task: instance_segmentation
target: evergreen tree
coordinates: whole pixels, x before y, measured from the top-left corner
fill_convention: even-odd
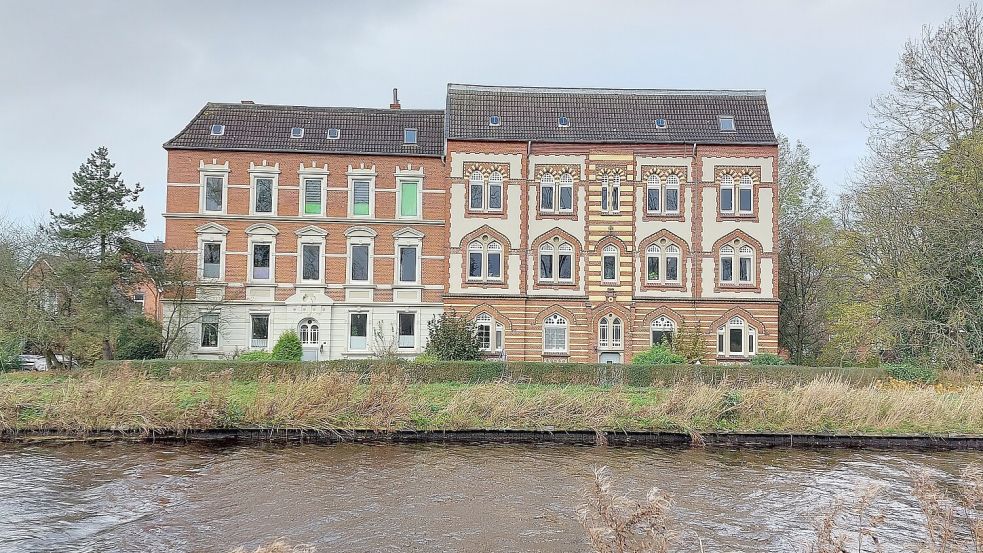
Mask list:
[[[137,260],[125,239],[131,232],[146,227],[143,206],[133,207],[143,189],[139,183],[128,187],[109,158],[108,148],[99,147],[73,175],[74,186],[69,196],[74,206],[69,213],[56,214],[52,211],[50,229],[62,256],[66,259],[65,269],[77,276],[84,275],[79,294],[80,303],[78,312],[86,321],[86,330],[101,337],[103,359],[113,358],[112,340],[116,327],[127,312],[130,302],[121,294],[140,277],[134,271],[133,262]]]

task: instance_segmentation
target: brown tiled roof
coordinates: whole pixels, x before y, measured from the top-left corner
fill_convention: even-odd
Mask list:
[[[132,238],[126,238],[126,240],[130,242],[134,248],[138,251],[144,252],[152,255],[159,256],[164,253],[164,243],[158,239],[151,242],[147,242]]]
[[[568,143],[637,143],[776,144],[764,91],[731,91],[599,89],[509,87],[449,84],[447,98],[447,139],[503,141],[530,141]],[[735,132],[720,131],[719,116],[734,116]],[[500,117],[500,126],[490,126],[490,116]],[[559,127],[560,116],[568,118],[569,126]],[[657,128],[656,119],[666,119],[666,128]]]
[[[164,144],[164,149],[184,149],[326,153],[415,155],[436,157],[444,153],[444,118],[442,110],[378,109],[334,107],[314,107],[248,104],[208,103],[178,135]],[[404,144],[404,128],[417,128],[417,144]],[[212,136],[209,131],[214,123],[226,126],[222,136]],[[293,126],[305,129],[302,138],[290,138]],[[340,129],[340,138],[333,140],[327,138],[329,128]]]

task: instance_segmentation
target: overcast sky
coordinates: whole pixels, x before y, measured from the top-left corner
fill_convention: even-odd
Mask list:
[[[865,147],[870,99],[888,90],[902,45],[926,24],[937,25],[954,12],[958,2],[855,1],[585,2],[578,1],[410,2],[196,2],[0,0],[0,216],[28,222],[67,208],[72,173],[96,147],[104,144],[126,179],[143,183],[147,223],[143,238],[162,237],[166,156],[160,144],[175,135],[207,101],[240,101],[307,105],[388,106],[392,87],[398,87],[404,108],[442,108],[447,82],[507,85],[650,88],[766,88],[775,129],[809,146],[823,182],[833,193],[843,187]]]

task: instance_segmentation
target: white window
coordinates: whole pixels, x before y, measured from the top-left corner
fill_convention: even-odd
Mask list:
[[[502,351],[504,344],[504,326],[500,323],[495,322],[490,315],[486,313],[481,313],[475,319],[475,330],[479,345],[479,348],[483,351],[498,352]]]
[[[675,283],[680,281],[680,248],[674,244],[668,244],[665,249],[665,281],[671,283]]]
[[[367,330],[368,326],[367,319],[367,313],[350,313],[349,351],[363,351],[367,350]]]
[[[323,199],[324,179],[320,178],[304,178],[302,182],[302,213],[305,215],[319,215],[323,214]]]
[[[727,324],[717,329],[717,353],[722,356],[745,357],[753,356],[756,351],[756,330],[745,322],[743,318],[735,316],[730,319]]]
[[[674,332],[676,327],[674,321],[665,316],[660,316],[652,321],[650,326],[651,340],[651,345],[670,344],[672,341]]]
[[[656,283],[661,282],[661,264],[661,248],[657,245],[654,244],[647,247],[646,252],[646,282],[651,283]]]
[[[740,180],[739,191],[739,212],[742,214],[751,214],[753,211],[753,178],[749,175],[743,175]]]
[[[133,295],[133,302],[139,305],[141,310],[143,310],[145,303],[145,296],[144,292],[135,292]]]
[[[319,282],[321,279],[321,244],[310,244],[306,243],[301,245],[301,280],[308,282]]]
[[[573,248],[568,242],[561,242],[555,237],[552,243],[548,242],[541,246],[539,252],[539,282],[572,282]]]
[[[484,190],[484,179],[483,174],[479,171],[473,171],[469,180],[469,205],[471,210],[481,211],[485,209]]]
[[[720,211],[723,213],[733,213],[734,211],[735,189],[733,176],[727,174],[721,175],[720,184]]]
[[[372,208],[372,181],[369,179],[364,179],[356,178],[351,181],[351,205],[350,207],[352,216],[371,216]]]
[[[269,314],[254,314],[250,314],[251,324],[251,334],[250,347],[255,348],[263,349],[268,346],[269,332]]]
[[[418,265],[418,257],[419,248],[416,246],[398,246],[398,281],[401,283],[417,283],[419,278]]]
[[[203,211],[213,213],[220,213],[224,211],[225,197],[225,176],[215,175],[204,175],[203,204]]]
[[[412,349],[416,347],[416,313],[411,313],[402,312],[398,314],[398,319],[397,323],[398,329],[397,347],[401,349]]]
[[[613,245],[607,245],[602,252],[602,281],[615,282],[618,280],[618,248]]]
[[[258,177],[254,176],[252,179],[252,208],[254,214],[271,214],[275,212],[275,185],[274,178],[270,177]]]
[[[558,314],[553,314],[546,318],[543,323],[543,350],[547,353],[567,353],[567,341],[568,325],[567,320]]]
[[[397,203],[399,207],[399,218],[416,218],[420,217],[422,198],[422,187],[420,181],[416,179],[397,179],[398,194]]]
[[[299,127],[293,127],[290,133],[290,137],[293,139],[298,139],[303,137],[304,135],[304,129]]]
[[[667,176],[665,190],[665,213],[670,214],[678,214],[680,210],[680,181],[678,176],[674,174]]]
[[[550,213],[555,211],[555,207],[556,197],[555,198],[556,187],[555,180],[552,174],[546,173],[541,177],[540,184],[540,210],[543,212]]]
[[[617,213],[620,208],[620,189],[621,175],[605,175],[602,177],[601,198],[601,208],[602,212],[610,214]]]
[[[327,138],[330,140],[338,140],[340,137],[340,129],[334,128],[329,128],[327,132]]]
[[[568,173],[562,173],[560,177],[558,192],[558,201],[559,199],[558,211],[562,213],[571,213],[573,210],[573,177]]]
[[[312,319],[307,319],[300,325],[299,336],[301,343],[305,345],[316,345],[319,341],[319,325]]]
[[[251,251],[251,281],[272,281],[273,277],[272,268],[273,248],[271,243],[262,243],[258,242],[252,244]]]
[[[676,244],[666,243],[666,240],[662,240],[663,246],[652,244],[646,248],[646,282],[651,284],[660,283],[680,283],[681,250]]]
[[[729,245],[724,245],[720,251],[720,279],[721,283],[734,283],[734,255],[735,251],[733,247]]]
[[[219,345],[219,316],[215,313],[206,313],[201,316],[201,337],[200,344],[202,348],[217,348]]]
[[[497,171],[493,171],[489,176],[488,191],[488,211],[501,211],[503,203],[503,178],[501,173]]]
[[[662,184],[659,176],[655,174],[651,174],[647,179],[646,190],[646,209],[648,213],[661,213],[662,209]]]
[[[719,116],[719,127],[720,131],[727,132],[734,132],[736,129],[735,124],[735,120],[733,116]]]
[[[404,128],[404,144],[417,144],[417,129],[413,128]]]
[[[599,323],[598,334],[598,347],[604,349],[619,349],[623,347],[622,332],[622,323],[621,319],[613,314],[609,314],[601,319]]]
[[[739,249],[739,267],[738,278],[740,283],[749,283],[753,282],[753,266],[754,250],[748,245],[742,245]]]
[[[214,124],[210,126],[210,136],[220,136],[224,135],[225,130],[225,126],[221,124]]]
[[[492,240],[488,241],[474,240],[468,245],[468,281],[501,280],[502,262],[502,247],[499,242]]]
[[[368,283],[370,280],[370,244],[357,243],[350,246],[350,268],[349,272],[350,282],[355,283]]]
[[[222,244],[219,242],[204,242],[202,245],[202,278],[207,279],[217,279],[221,278],[222,259]]]

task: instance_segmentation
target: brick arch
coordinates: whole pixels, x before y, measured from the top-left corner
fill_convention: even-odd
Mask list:
[[[714,292],[742,292],[751,291],[761,293],[761,260],[766,256],[760,242],[742,230],[737,229],[732,231],[714,242],[711,253],[714,264]],[[720,248],[732,242],[738,238],[744,243],[752,247],[755,256],[753,265],[754,277],[753,285],[730,284],[722,285],[720,281]],[[739,270],[735,265],[734,270]]]
[[[469,243],[483,235],[487,234],[503,245],[503,253],[507,255],[512,250],[510,242],[503,234],[487,224],[486,224],[463,236],[458,246],[462,252],[466,252]]]
[[[463,174],[465,179],[470,179],[470,176],[476,171],[482,173],[484,179],[488,179],[492,172],[498,172],[502,175],[503,181],[509,179],[510,175],[510,168],[509,164],[496,162],[492,163],[482,162],[474,162],[468,164],[465,169]]]
[[[590,312],[590,326],[596,335],[596,327],[601,318],[609,314],[613,313],[622,319],[624,328],[630,329],[632,320],[632,313],[621,304],[614,302],[606,302],[593,308]]]
[[[642,329],[646,332],[650,328],[652,321],[660,317],[664,316],[674,321],[677,326],[677,330],[687,324],[686,318],[679,312],[671,308],[664,306],[660,306],[649,312],[641,319],[642,325]]]
[[[561,305],[553,305],[544,309],[537,314],[534,320],[536,325],[541,326],[544,320],[552,314],[557,313],[565,318],[571,326],[578,322],[577,318],[574,313],[567,308]]]
[[[467,312],[466,317],[467,319],[472,320],[482,313],[488,313],[497,323],[502,323],[506,330],[512,330],[512,322],[510,318],[504,315],[495,307],[487,303],[482,303],[472,308]]]
[[[688,262],[695,273],[695,262],[690,259],[691,253],[688,243],[681,237],[665,229],[663,229],[642,239],[639,244],[635,257],[636,266],[640,268],[638,272],[639,285],[642,290],[665,290],[670,289],[684,291],[688,290],[687,266]],[[664,239],[680,248],[680,282],[676,284],[648,283],[646,279],[647,264],[646,259],[646,250],[651,245],[657,243]],[[665,271],[664,266],[660,270]]]
[[[623,256],[627,254],[629,244],[622,240],[618,237],[613,235],[608,235],[597,242],[593,251],[595,254],[600,255],[605,247],[612,244],[616,246],[619,250],[619,255]]]
[[[579,286],[581,273],[580,267],[584,252],[583,244],[573,235],[558,227],[543,233],[530,242],[529,253],[531,257],[532,277],[533,287],[537,289],[547,289],[574,288]],[[571,244],[574,250],[572,272],[573,279],[571,283],[548,283],[540,283],[538,270],[539,256],[539,247],[546,242],[551,241],[556,236]]]
[[[754,327],[760,335],[769,335],[770,333],[766,325],[761,321],[755,317],[748,311],[741,307],[733,307],[711,323],[709,329],[714,334],[718,328],[722,326],[734,316],[738,316],[745,320],[746,323]]]

